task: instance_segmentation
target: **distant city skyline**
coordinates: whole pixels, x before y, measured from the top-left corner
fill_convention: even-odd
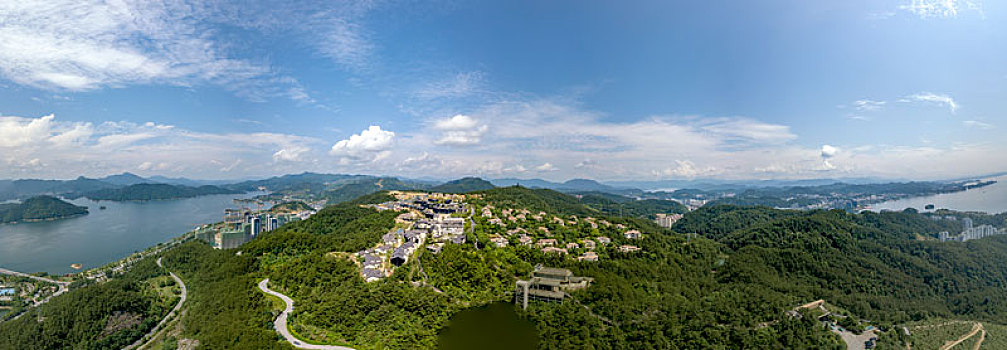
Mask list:
[[[879,178],[930,180],[977,176],[1007,171],[1007,143],[1002,130],[1007,119],[1007,3],[953,0],[722,3],[653,1],[594,3],[572,1],[426,2],[379,1],[242,3],[177,0],[130,3],[56,0],[0,3],[0,179],[100,177],[124,172],[201,179],[259,178],[307,171],[447,179],[459,177],[624,180]]]

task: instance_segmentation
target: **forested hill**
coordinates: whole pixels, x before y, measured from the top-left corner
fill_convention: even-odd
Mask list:
[[[145,183],[127,186],[122,188],[107,189],[84,193],[83,196],[94,200],[129,201],[137,201],[160,200],[188,198],[206,195],[223,194],[235,194],[239,192],[210,185],[196,187],[162,184],[150,184]]]
[[[917,320],[962,319],[1005,324],[1007,315],[1007,235],[966,242],[939,242],[932,238],[937,232],[960,230],[960,220],[937,219],[913,211],[857,214],[840,211],[791,211],[763,207],[717,206],[690,211],[669,231],[644,218],[613,215],[609,206],[622,204],[618,199],[584,199],[562,193],[514,186],[473,192],[466,200],[469,205],[501,217],[504,210],[528,212],[526,220],[504,220],[502,226],[479,214],[465,244],[448,244],[436,255],[421,247],[415,257],[382,280],[364,283],[353,253],[376,245],[400,213],[360,206],[392,199],[382,191],[326,208],[310,218],[261,235],[236,250],[215,250],[200,242],[190,242],[164,253],[164,265],[187,281],[190,293],[178,338],[199,339],[201,347],[216,349],[240,348],[271,349],[288,348],[271,329],[270,302],[254,285],[268,276],[270,287],[292,297],[297,304],[290,328],[314,341],[350,345],[358,349],[437,349],[438,333],[458,311],[492,302],[511,300],[515,279],[525,278],[536,264],[570,269],[575,275],[595,278],[590,288],[571,292],[571,300],[563,303],[532,302],[519,316],[536,324],[542,349],[843,349],[843,342],[813,317],[793,318],[784,313],[800,305],[824,298],[853,330],[862,318],[881,328],[884,344],[900,344],[901,325]],[[541,240],[548,237],[570,243],[594,240],[599,261],[582,261],[575,258],[584,248],[571,247],[569,256],[543,252],[540,247],[520,244],[515,234],[507,247],[491,244],[489,239],[519,228]],[[44,338],[62,336],[32,321],[0,325],[0,349],[8,333],[49,345]],[[94,338],[106,318],[123,306],[112,305],[76,321],[87,326],[74,333],[74,339]],[[1003,217],[942,211],[941,216],[968,216],[979,222],[1003,224]],[[70,301],[47,305],[47,316],[74,308]],[[626,230],[642,231],[642,239],[624,237]],[[80,289],[74,300],[88,300],[89,289]],[[602,244],[601,236],[610,238],[612,243]]]
[[[36,221],[51,220],[87,214],[88,210],[86,207],[78,206],[50,196],[39,196],[27,199],[19,203],[0,204],[0,223],[6,223],[28,221]]]
[[[730,257],[718,272],[720,283],[748,283],[774,294],[811,299],[825,299],[846,309],[858,316],[886,325],[936,317],[965,318],[1001,323],[1007,322],[1007,254],[1007,236],[997,236],[966,242],[939,242],[932,238],[937,232],[962,230],[958,220],[934,220],[915,211],[853,214],[840,211],[783,211],[760,207],[721,206],[700,209],[689,214],[674,227],[679,233],[697,232],[723,243]],[[950,215],[979,215],[946,212]]]
[[[480,178],[472,177],[467,177],[461,179],[450,181],[440,185],[430,188],[430,191],[446,193],[464,193],[485,190],[495,188],[496,186],[489,182]]]

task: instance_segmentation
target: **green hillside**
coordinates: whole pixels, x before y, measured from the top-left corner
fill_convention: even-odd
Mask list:
[[[433,192],[452,193],[465,193],[486,190],[496,188],[493,184],[480,178],[472,177],[468,177],[451,181],[428,189]]]
[[[843,349],[846,345],[812,316],[797,319],[784,314],[798,306],[821,298],[848,317],[841,322],[851,329],[862,328],[861,318],[882,329],[882,344],[900,344],[910,338],[898,335],[900,327],[930,320],[961,319],[1007,325],[1007,237],[999,236],[966,242],[939,242],[929,237],[961,224],[910,211],[854,214],[841,211],[791,211],[762,207],[716,206],[688,212],[673,231],[658,227],[644,217],[618,217],[591,205],[635,202],[578,198],[553,191],[511,187],[479,191],[467,201],[479,212],[488,211],[494,216],[527,212],[527,218],[493,224],[483,215],[477,215],[469,241],[481,244],[448,244],[436,256],[422,249],[420,255],[380,281],[365,283],[349,254],[375,245],[394,225],[395,211],[380,212],[360,205],[391,199],[380,191],[356,201],[329,206],[310,218],[264,234],[241,247],[242,255],[212,249],[202,243],[190,242],[164,253],[165,266],[180,273],[190,286],[190,303],[179,338],[198,339],[204,348],[288,348],[270,329],[269,301],[255,287],[256,281],[269,277],[271,287],[294,298],[298,306],[290,321],[293,331],[314,342],[351,345],[359,349],[437,349],[437,333],[457,311],[497,301],[510,301],[515,279],[525,277],[536,264],[570,269],[575,275],[595,278],[591,287],[570,293],[573,301],[561,303],[534,302],[518,316],[537,325],[541,349]],[[585,250],[574,246],[566,257],[515,243],[503,248],[488,243],[488,237],[519,228],[544,239],[542,228],[548,229],[548,236],[563,242],[579,242],[607,235],[613,242],[595,249],[600,261],[579,261],[573,258]],[[9,332],[29,334],[27,322],[0,328],[0,339]],[[639,240],[622,237],[625,230],[638,230],[644,234]],[[993,221],[1000,217],[944,212]],[[635,245],[640,251],[622,252],[620,245]]]
[[[27,221],[35,221],[50,220],[74,216],[87,214],[89,210],[85,207],[77,206],[54,197],[48,196],[37,196],[25,200],[20,203],[16,203],[0,204],[0,223],[5,223]]]
[[[223,194],[235,194],[240,192],[209,185],[197,187],[163,184],[152,184],[144,183],[127,186],[122,188],[108,189],[100,190],[84,194],[85,197],[94,200],[127,201],[137,201],[160,200],[188,198],[206,195]]]

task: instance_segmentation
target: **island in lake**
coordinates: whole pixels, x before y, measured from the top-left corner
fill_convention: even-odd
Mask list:
[[[54,220],[88,214],[88,207],[78,206],[51,196],[38,196],[26,199],[19,203],[0,204],[0,223],[12,223]]]

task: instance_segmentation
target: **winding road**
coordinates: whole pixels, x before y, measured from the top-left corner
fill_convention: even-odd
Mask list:
[[[289,331],[287,325],[287,321],[289,314],[293,312],[293,299],[269,289],[267,285],[269,280],[268,278],[261,281],[258,285],[259,289],[266,293],[277,297],[284,301],[285,305],[285,309],[277,318],[274,323],[275,330],[283,336],[290,343],[297,348],[304,349],[337,350],[356,350],[350,347],[331,345],[323,345],[307,344],[293,336]]]
[[[169,271],[170,275],[179,286],[181,286],[181,297],[179,301],[176,305],[152,330],[132,344],[124,348],[124,350],[134,349],[146,344],[151,339],[153,339],[153,335],[157,334],[161,329],[179,310],[183,305],[187,298],[187,288],[183,281],[175,274]],[[158,266],[164,268],[159,257],[156,262]]]

